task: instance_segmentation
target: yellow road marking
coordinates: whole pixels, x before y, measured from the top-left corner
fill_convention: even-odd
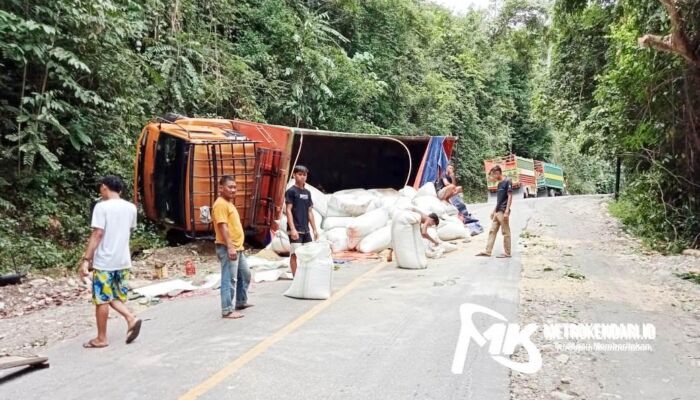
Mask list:
[[[245,365],[266,351],[272,346],[313,318],[355,288],[367,278],[385,267],[387,263],[383,262],[356,278],[328,299],[316,305],[293,321],[280,329],[272,335],[263,340],[245,353],[199,384],[180,397],[179,400],[191,400],[196,399],[209,391],[236,372]]]

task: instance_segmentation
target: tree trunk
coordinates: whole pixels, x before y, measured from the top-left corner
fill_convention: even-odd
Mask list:
[[[669,16],[671,24],[670,33],[664,36],[649,34],[644,35],[638,39],[639,45],[644,48],[649,48],[664,52],[675,54],[684,58],[689,64],[700,67],[700,58],[694,50],[698,47],[692,43],[687,34],[684,24],[684,19],[678,4],[678,0],[659,0],[666,10]]]

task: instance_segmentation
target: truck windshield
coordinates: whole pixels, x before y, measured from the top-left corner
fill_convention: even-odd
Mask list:
[[[185,174],[187,165],[186,158],[186,146],[184,140],[165,134],[161,133],[157,143],[154,173],[155,196],[156,206],[161,221],[169,224],[182,225],[185,221],[184,198]]]

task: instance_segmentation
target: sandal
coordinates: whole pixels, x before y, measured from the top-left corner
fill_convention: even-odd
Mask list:
[[[108,344],[96,344],[94,339],[92,339],[82,345],[83,347],[87,349],[98,348],[103,348],[108,346]]]
[[[138,337],[142,323],[142,319],[137,319],[132,327],[128,329],[127,334],[126,344],[130,344],[132,342]]]
[[[476,255],[476,256],[485,257],[491,257],[491,254],[489,254],[485,252],[481,252],[477,254]]]

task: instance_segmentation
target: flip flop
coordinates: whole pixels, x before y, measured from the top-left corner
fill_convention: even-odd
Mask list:
[[[104,344],[100,345],[95,344],[94,340],[90,340],[82,345],[84,348],[88,349],[99,348],[103,348],[108,346],[108,344]]]
[[[240,306],[236,306],[235,309],[236,310],[243,310],[252,307],[254,307],[254,304],[250,304],[246,303],[246,304]]]
[[[476,256],[485,257],[491,257],[491,255],[487,253],[483,252],[476,254]]]
[[[232,312],[222,316],[222,318],[227,319],[239,319],[244,317],[246,315],[244,315],[240,313]]]
[[[513,256],[509,255],[502,254],[497,256],[495,257],[497,258],[510,258]]]
[[[135,340],[139,335],[142,323],[142,319],[137,319],[133,326],[132,327],[128,329],[127,334],[126,344],[129,344]]]

